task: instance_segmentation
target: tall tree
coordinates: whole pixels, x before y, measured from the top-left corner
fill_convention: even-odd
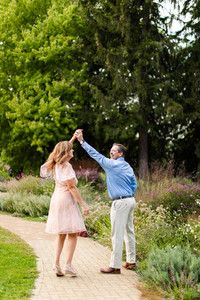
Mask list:
[[[1,155],[13,167],[19,168],[21,166],[34,168],[38,166],[52,147],[58,140],[67,138],[73,129],[77,127],[77,121],[76,112],[82,108],[84,90],[87,86],[87,80],[86,76],[87,66],[82,58],[83,45],[81,35],[85,31],[77,6],[74,1],[64,0],[59,1],[53,0],[42,1],[38,0],[31,1],[27,0],[2,0],[0,4],[0,93],[1,137],[0,135]]]
[[[163,115],[167,114],[167,107],[171,101],[169,97],[167,88],[170,84],[168,70],[169,72],[170,56],[173,48],[167,36],[165,29],[165,19],[161,17],[157,1],[130,0],[120,1],[95,1],[79,0],[82,6],[88,23],[92,31],[90,43],[90,51],[93,51],[94,62],[91,66],[90,73],[91,71],[90,81],[93,94],[97,102],[96,107],[99,113],[96,122],[97,131],[101,127],[101,133],[108,139],[113,140],[120,137],[122,142],[129,140],[128,144],[132,149],[132,154],[135,158],[135,153],[136,145],[139,144],[139,175],[142,179],[148,176],[148,165],[149,161],[148,156],[149,150],[148,139],[151,135],[155,135],[155,124],[162,123]],[[137,133],[139,137],[139,141],[137,141]]]
[[[183,24],[183,28],[181,32],[183,45],[179,52],[180,60],[179,67],[177,71],[177,82],[179,87],[180,95],[179,99],[183,109],[184,121],[183,119],[180,128],[182,131],[181,138],[177,140],[174,151],[175,151],[175,158],[180,164],[180,161],[185,161],[187,170],[194,173],[198,172],[198,177],[200,173],[200,138],[199,134],[200,130],[200,24],[200,0],[190,0],[192,1],[185,0],[183,3],[183,7],[181,13],[185,18]]]

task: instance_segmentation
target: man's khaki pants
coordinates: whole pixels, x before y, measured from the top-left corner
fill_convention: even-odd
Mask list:
[[[136,262],[135,239],[133,220],[133,211],[136,206],[136,202],[134,197],[130,197],[132,198],[128,198],[116,200],[113,201],[110,214],[111,223],[112,243],[112,251],[110,263],[110,267],[115,268],[121,268],[122,263],[123,241],[125,241],[126,251],[126,262],[132,263]]]

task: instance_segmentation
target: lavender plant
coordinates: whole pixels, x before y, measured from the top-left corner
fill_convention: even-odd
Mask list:
[[[149,253],[147,261],[147,266],[146,270],[142,271],[143,277],[148,281],[158,286],[161,286],[164,290],[173,295],[173,299],[194,299],[193,297],[197,296],[199,291],[200,283],[200,261],[199,257],[193,254],[189,247],[185,247],[177,246],[173,248],[168,246],[164,249],[154,249]]]

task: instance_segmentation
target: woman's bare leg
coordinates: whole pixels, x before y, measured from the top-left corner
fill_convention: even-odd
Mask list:
[[[60,255],[61,255],[65,240],[66,236],[66,234],[58,234],[57,240],[56,243],[55,258],[55,265],[58,265],[59,267],[60,261]]]
[[[71,267],[71,264],[73,257],[77,242],[77,233],[72,233],[74,234],[68,234],[67,252],[67,256],[66,261],[67,265],[70,265]]]

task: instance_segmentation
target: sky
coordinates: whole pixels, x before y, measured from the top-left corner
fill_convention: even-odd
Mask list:
[[[161,13],[162,11],[163,16],[168,16],[174,14],[176,16],[178,16],[178,9],[173,7],[175,6],[169,2],[171,1],[167,0],[165,1],[163,1],[162,6]],[[183,25],[183,23],[177,20],[173,20],[170,32],[173,33],[174,33],[182,29]],[[190,16],[189,14],[184,17],[183,21],[187,21],[190,20]],[[182,8],[181,3],[182,2],[179,2],[180,8]]]

